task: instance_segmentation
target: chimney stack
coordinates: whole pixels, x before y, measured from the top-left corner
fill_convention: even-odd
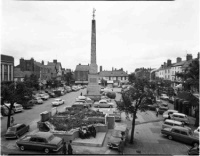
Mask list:
[[[53,63],[57,64],[57,60],[53,60]]]
[[[168,67],[171,66],[171,60],[169,58],[167,61],[167,65]]]
[[[113,66],[112,68],[112,72],[114,70]]]
[[[163,68],[163,65],[161,65],[161,68]]]
[[[44,65],[44,61],[42,60],[41,64]]]
[[[186,59],[187,61],[192,60],[192,54],[187,54]]]
[[[198,51],[197,57],[199,60],[199,53]]]
[[[182,60],[182,58],[178,57],[177,58],[177,63],[181,62]]]
[[[166,67],[166,62],[164,62],[164,67]]]

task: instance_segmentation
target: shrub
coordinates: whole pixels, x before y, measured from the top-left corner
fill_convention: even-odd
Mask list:
[[[115,99],[116,97],[116,93],[114,92],[109,92],[105,94],[107,95],[106,96],[110,98],[111,99]]]

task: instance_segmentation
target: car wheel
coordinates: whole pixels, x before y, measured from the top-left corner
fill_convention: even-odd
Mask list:
[[[168,138],[170,140],[174,139],[173,138],[173,137],[169,135]]]
[[[109,107],[112,108],[111,104]]]
[[[49,149],[47,148],[45,148],[44,151],[47,155],[49,153]]]
[[[24,146],[20,146],[20,150],[23,151],[25,150]]]
[[[196,142],[194,142],[193,145],[193,147],[198,147],[200,145]]]

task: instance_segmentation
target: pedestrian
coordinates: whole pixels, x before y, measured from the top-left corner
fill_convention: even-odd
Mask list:
[[[82,95],[82,91],[80,95],[81,97]]]
[[[71,145],[72,141],[73,140],[70,140],[68,146],[68,154],[71,155],[73,154],[73,150]]]
[[[158,118],[158,113],[159,109],[160,108],[156,107],[156,115]]]
[[[15,125],[14,124],[14,117],[12,115],[10,121],[11,126]]]
[[[121,140],[118,147],[119,154],[124,154],[124,140],[122,136],[121,139]]]
[[[66,154],[67,150],[66,144],[65,140],[63,143],[62,154]]]

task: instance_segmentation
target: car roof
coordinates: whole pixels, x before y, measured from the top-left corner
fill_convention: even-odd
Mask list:
[[[179,112],[176,110],[166,110],[169,112]]]
[[[189,129],[185,127],[175,126],[171,127],[174,129],[184,130],[182,131],[188,131]]]
[[[55,99],[56,102],[56,100],[60,100],[62,99],[59,98]]]
[[[22,125],[23,124],[16,124],[12,126],[10,126],[16,128]]]
[[[175,123],[178,124],[182,124],[182,122],[174,120],[166,119],[165,122]]]
[[[30,135],[32,136],[44,138],[47,138],[51,136],[53,134],[49,132],[37,132],[37,133]]]
[[[108,101],[103,99],[98,102],[106,102]]]
[[[179,113],[172,113],[175,115],[186,116],[185,114]]]

